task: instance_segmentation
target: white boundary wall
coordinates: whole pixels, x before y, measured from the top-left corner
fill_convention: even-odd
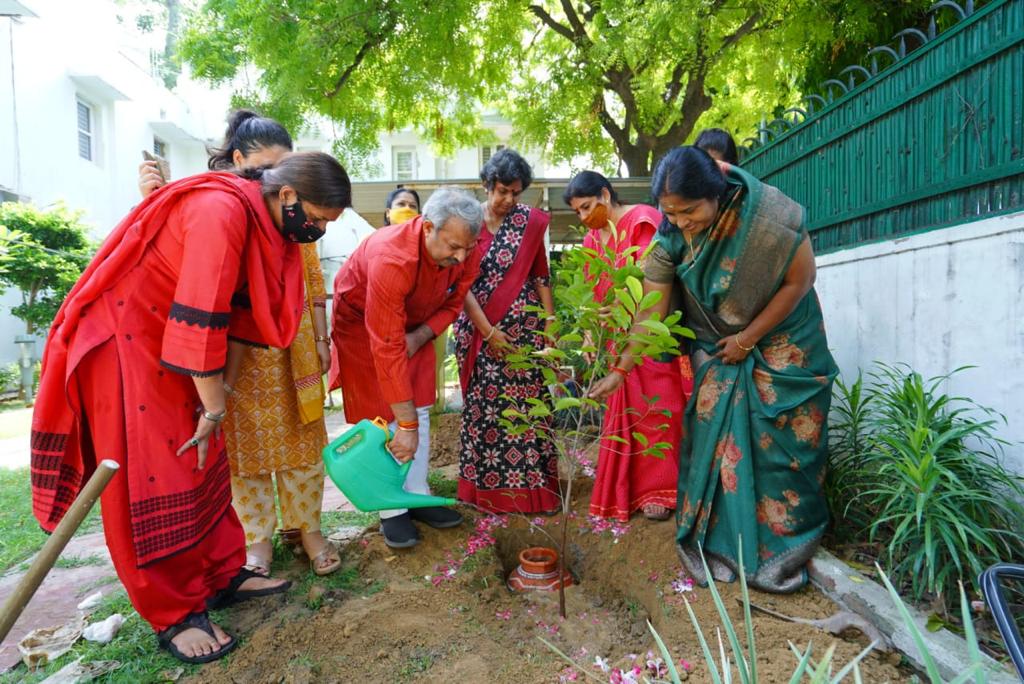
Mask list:
[[[1021,212],[818,256],[816,285],[823,307],[829,343],[845,379],[852,382],[859,367],[866,371],[876,359],[891,364],[904,361],[927,378],[967,365],[978,366],[961,372],[945,384],[947,392],[968,398],[1005,414],[1009,425],[1000,426],[999,435],[1013,443],[1006,450],[1005,465],[1024,474],[1024,288],[1024,212]]]

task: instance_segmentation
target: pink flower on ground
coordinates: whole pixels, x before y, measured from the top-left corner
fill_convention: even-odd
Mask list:
[[[568,682],[573,682],[578,681],[579,673],[575,669],[570,666],[566,666],[559,674],[559,680],[560,684]]]
[[[508,609],[503,611],[497,611],[495,614],[496,619],[507,621],[511,619],[512,610]]]
[[[692,578],[681,578],[683,577],[671,581],[671,587],[676,594],[680,594],[692,591],[694,586],[694,582]]]

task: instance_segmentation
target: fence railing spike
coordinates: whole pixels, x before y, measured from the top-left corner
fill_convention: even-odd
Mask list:
[[[871,57],[869,67],[858,64],[847,66],[838,73],[836,78],[828,79],[819,84],[820,94],[806,94],[800,100],[808,105],[806,111],[800,108],[786,109],[781,118],[766,124],[764,118],[756,129],[759,136],[745,139],[755,141],[756,146],[762,146],[782,135],[798,123],[803,123],[840,97],[847,94],[857,86],[855,74],[863,75],[862,83],[867,82],[906,57],[908,53],[935,39],[938,33],[936,15],[945,8],[955,10],[959,22],[975,12],[976,0],[962,0],[963,6],[954,0],[938,0],[929,7],[929,18],[926,30],[910,27],[897,32],[893,37],[897,47],[882,45],[870,48],[865,57]],[[892,62],[880,68],[877,58],[881,53],[891,57]],[[784,119],[787,113],[800,113],[803,118],[800,122]],[[780,135],[772,126],[781,121],[785,128]],[[917,46],[908,47],[908,40],[911,36],[917,41]],[[837,97],[836,87],[841,92]]]
[[[882,45],[870,49],[867,54],[874,57],[879,54],[886,54],[892,58],[893,63],[898,62],[901,56],[895,49],[887,45]]]
[[[929,12],[935,13],[939,9],[946,7],[953,9],[958,13],[960,21],[967,16],[967,12],[957,3],[952,0],[938,0],[929,8]]]
[[[843,82],[835,79],[828,79],[822,82],[821,86],[828,95],[831,102],[833,99],[831,92],[831,86],[836,86],[840,88],[845,95],[849,90]]]

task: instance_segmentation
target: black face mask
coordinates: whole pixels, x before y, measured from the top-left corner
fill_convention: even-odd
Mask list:
[[[282,204],[282,234],[287,240],[297,243],[312,243],[322,237],[327,232],[308,220],[299,200],[291,205]]]

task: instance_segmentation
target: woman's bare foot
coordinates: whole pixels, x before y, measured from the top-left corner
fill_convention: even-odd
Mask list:
[[[273,547],[269,541],[263,541],[249,546],[247,550],[245,567],[252,571],[265,577],[270,577],[270,572],[271,562],[273,554]]]
[[[327,541],[320,530],[302,533],[302,545],[307,555],[310,559],[311,569],[314,573],[320,576],[329,574],[337,570],[341,564],[340,556],[334,546]]]
[[[219,651],[221,647],[231,642],[231,638],[216,624],[210,623],[214,633],[213,637],[203,630],[198,628],[189,628],[176,635],[171,641],[182,654],[188,657],[200,657]]]

